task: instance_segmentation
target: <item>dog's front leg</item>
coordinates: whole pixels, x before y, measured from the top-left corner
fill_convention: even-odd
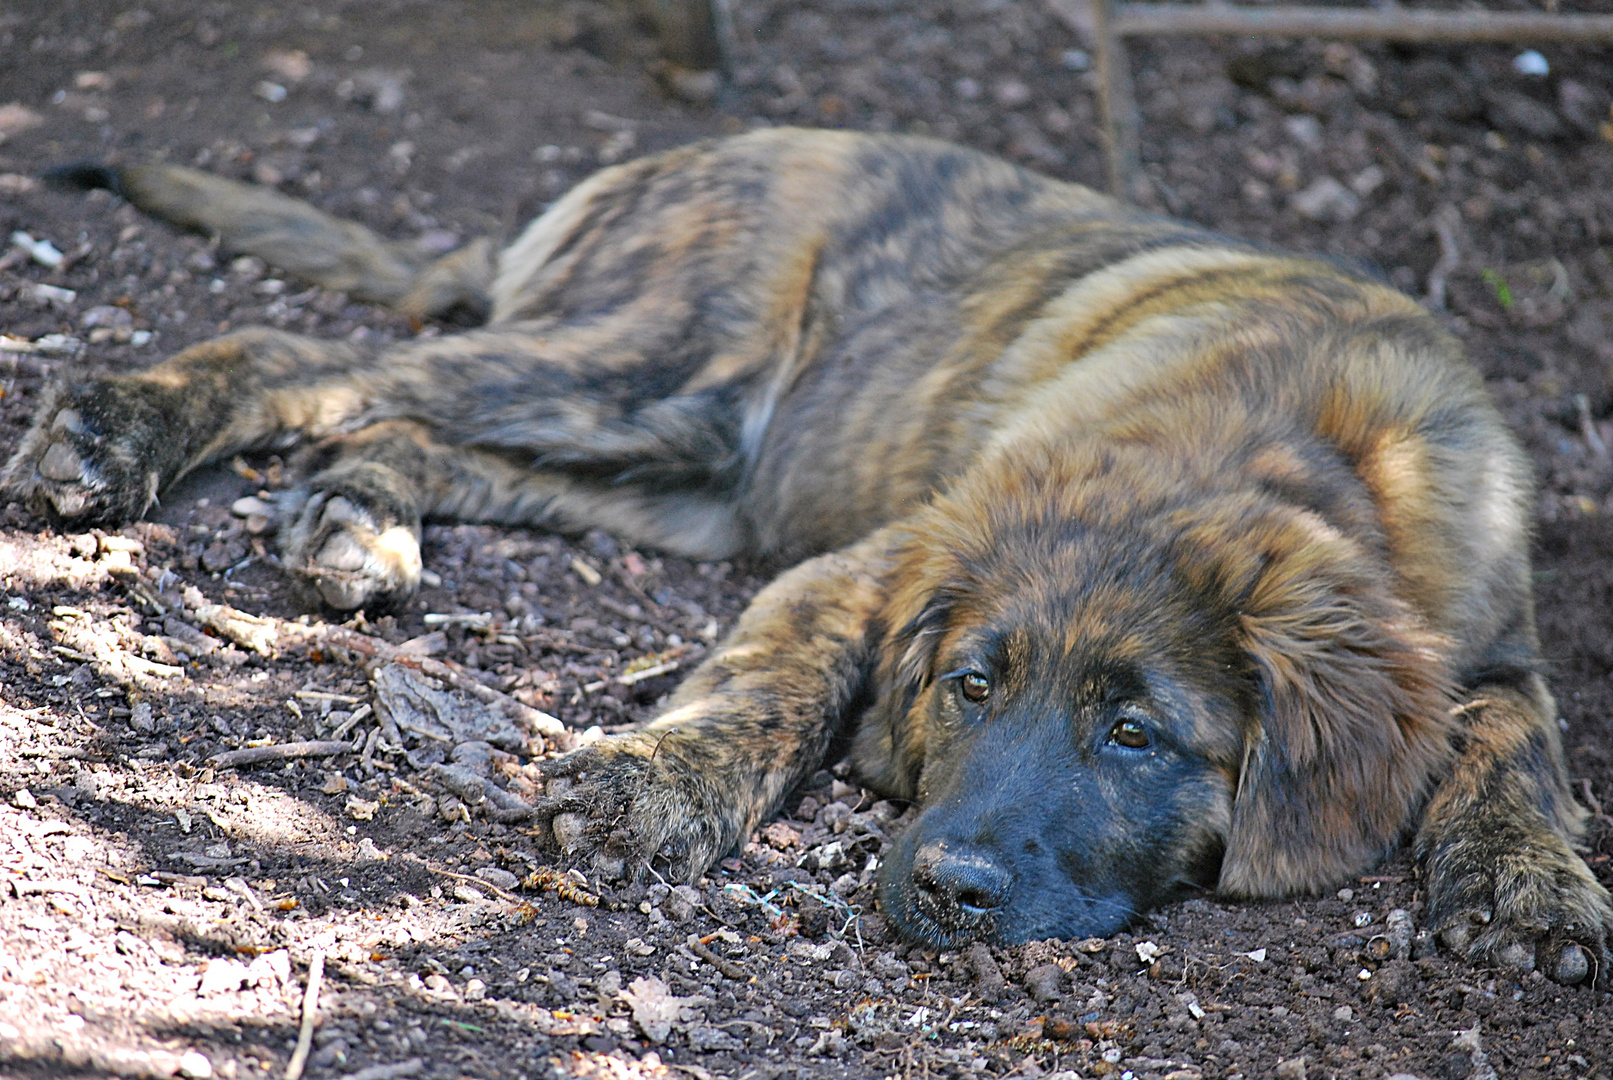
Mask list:
[[[597,868],[611,876],[652,866],[674,878],[692,881],[747,838],[796,784],[820,765],[834,736],[864,702],[872,671],[871,627],[884,605],[883,580],[896,538],[889,527],[854,546],[807,561],[779,578],[757,596],[721,647],[678,689],[666,712],[642,730],[606,738],[552,763],[540,814],[551,821],[556,843],[572,855],[591,855]]]
[[[1481,687],[1461,711],[1464,738],[1452,774],[1433,795],[1416,842],[1427,882],[1429,925],[1446,945],[1470,961],[1526,970],[1537,967],[1556,981],[1570,984],[1608,979],[1608,938],[1613,932],[1613,902],[1570,843],[1580,835],[1584,813],[1568,790],[1555,723],[1556,709],[1538,676],[1528,676],[1525,689]]]

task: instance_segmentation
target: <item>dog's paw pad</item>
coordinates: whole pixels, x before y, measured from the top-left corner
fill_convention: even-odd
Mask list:
[[[137,518],[155,499],[159,481],[159,469],[146,462],[140,448],[146,435],[140,415],[126,417],[128,430],[108,434],[101,431],[75,405],[54,406],[58,398],[47,402],[0,476],[0,489],[42,516],[77,527],[121,522]]]
[[[39,474],[49,480],[60,482],[80,482],[83,478],[84,458],[65,442],[53,442],[41,457],[37,466]]]
[[[1570,943],[1561,949],[1552,965],[1547,970],[1547,974],[1556,982],[1566,985],[1575,985],[1585,980],[1591,971],[1590,957],[1584,949],[1576,944]]]
[[[1520,972],[1532,971],[1535,967],[1535,949],[1532,943],[1514,940],[1495,950],[1494,957],[1496,963],[1504,969]]]
[[[314,562],[325,569],[351,572],[363,569],[369,558],[369,554],[361,543],[352,533],[343,531],[334,534],[324,545],[314,558]]]
[[[287,538],[287,565],[302,577],[330,607],[339,610],[394,607],[408,599],[418,586],[422,569],[421,552],[413,523],[394,520],[401,512],[383,509],[369,510],[354,497],[322,491],[308,498]]]

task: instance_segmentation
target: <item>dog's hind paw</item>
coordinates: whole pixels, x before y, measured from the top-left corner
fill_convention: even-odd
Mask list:
[[[1518,971],[1538,970],[1552,980],[1566,985],[1606,983],[1609,975],[1608,941],[1613,934],[1613,902],[1582,860],[1556,834],[1544,832],[1527,843],[1507,847],[1456,841],[1433,852],[1426,865],[1430,930],[1438,934],[1443,945],[1471,963]]]
[[[572,859],[590,861],[596,872],[609,879],[640,876],[649,868],[672,880],[692,882],[737,844],[742,827],[733,798],[713,776],[703,773],[673,748],[677,733],[652,729],[609,737],[545,765],[546,791],[536,805],[537,816],[548,821],[555,846]]]
[[[160,406],[127,383],[97,381],[56,388],[43,402],[30,429],[0,475],[0,491],[50,520],[74,528],[119,524],[139,518],[155,501],[164,473],[165,424]]]
[[[289,528],[282,527],[285,566],[332,608],[343,611],[364,608],[377,611],[399,607],[413,595],[419,584],[422,568],[419,512],[406,481],[386,465],[370,462],[339,466],[312,479],[312,492],[290,516]]]

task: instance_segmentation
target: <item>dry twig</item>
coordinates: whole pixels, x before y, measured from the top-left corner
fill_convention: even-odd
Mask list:
[[[1438,240],[1441,254],[1439,259],[1429,273],[1427,280],[1427,305],[1436,310],[1444,310],[1446,306],[1446,290],[1448,276],[1457,269],[1460,263],[1460,253],[1456,240],[1456,228],[1459,218],[1454,206],[1445,203],[1433,216],[1432,225]]]
[[[228,768],[259,763],[334,756],[339,754],[354,752],[354,746],[346,741],[334,740],[291,742],[222,752],[207,759],[215,768]]]
[[[317,1014],[318,1000],[325,957],[323,951],[315,949],[310,961],[307,986],[303,1002],[301,1025],[295,1049],[285,1075],[285,1080],[300,1080],[309,1054]]]

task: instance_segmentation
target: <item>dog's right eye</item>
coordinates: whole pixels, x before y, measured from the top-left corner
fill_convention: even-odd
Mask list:
[[[983,703],[990,697],[990,682],[987,677],[977,672],[970,671],[962,674],[959,679],[959,686],[962,694],[970,703],[979,704]]]
[[[1122,746],[1133,749],[1146,749],[1151,742],[1147,729],[1138,719],[1131,717],[1122,717],[1112,728],[1109,736],[1112,741]]]

